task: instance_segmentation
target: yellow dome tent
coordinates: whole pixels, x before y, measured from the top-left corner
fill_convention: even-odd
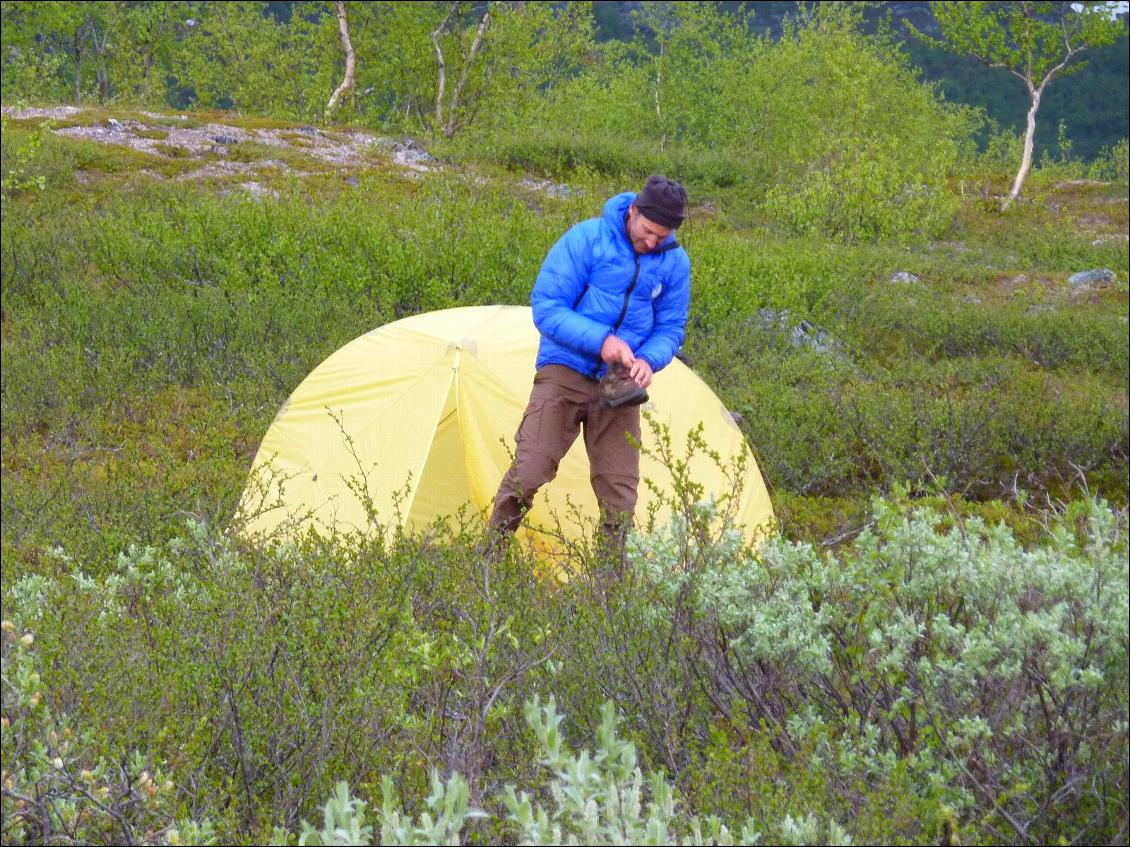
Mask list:
[[[539,336],[528,307],[486,306],[451,309],[413,316],[377,328],[343,346],[310,373],[281,408],[259,447],[241,503],[245,534],[251,538],[311,527],[324,531],[372,530],[371,513],[385,526],[398,522],[410,530],[423,529],[440,516],[455,516],[465,507],[485,518],[514,450],[513,438],[531,390]],[[655,377],[644,412],[669,429],[676,457],[684,458],[687,433],[702,423],[705,443],[720,454],[724,465],[743,453],[747,463],[735,514],[752,539],[765,530],[773,516],[771,503],[755,461],[725,406],[690,369],[677,359]],[[553,536],[577,537],[582,532],[572,515],[597,516],[581,437],[561,463],[557,478],[540,491],[520,533],[546,554],[558,546]],[[699,454],[691,459],[690,477],[717,499],[730,488],[716,462]],[[671,474],[655,458],[643,455],[640,474],[663,490],[671,489]],[[641,481],[637,523],[645,519],[656,495]],[[642,430],[645,448],[656,446],[646,420]]]

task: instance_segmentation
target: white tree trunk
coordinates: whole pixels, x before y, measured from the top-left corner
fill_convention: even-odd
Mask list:
[[[341,39],[346,58],[346,67],[343,81],[333,93],[326,107],[325,114],[328,118],[336,108],[343,96],[354,88],[355,80],[356,60],[349,33],[344,0],[337,0],[337,14]]]
[[[443,131],[446,138],[452,138],[457,128],[457,111],[460,99],[468,79],[471,67],[481,49],[486,31],[490,21],[490,4],[484,12],[458,82],[448,105],[448,119]],[[441,92],[442,90],[442,75],[441,77]],[[441,61],[441,75],[442,73],[442,59]]]
[[[83,54],[82,37],[82,26],[80,25],[75,34],[73,40],[73,45],[76,67],[74,90],[74,98],[76,106],[81,103],[82,85],[82,58]]]
[[[443,21],[437,29],[431,33],[431,37],[435,50],[437,62],[437,93],[435,111],[435,125],[440,128],[443,124],[443,103],[446,85],[446,65],[439,41],[440,37],[458,6],[458,0],[456,0]]]
[[[1030,170],[1034,146],[1034,136],[1036,125],[1036,116],[1042,96],[1043,84],[1038,88],[1030,88],[1031,104],[1027,116],[1027,123],[1022,160],[1009,195],[1002,204],[1002,211],[1007,209],[1019,196],[1024,182]]]

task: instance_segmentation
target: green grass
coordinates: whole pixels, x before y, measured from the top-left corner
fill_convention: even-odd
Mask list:
[[[120,453],[135,451],[146,436],[121,437],[115,428],[125,405],[163,412],[150,398],[177,392],[223,399],[231,411],[207,426],[246,427],[228,439],[256,443],[282,399],[331,351],[377,324],[423,310],[492,302],[523,303],[546,250],[571,222],[593,214],[622,183],[593,174],[565,179],[578,192],[562,201],[517,187],[523,176],[484,162],[478,183],[451,172],[409,181],[387,166],[366,171],[359,186],[343,186],[339,177],[271,177],[281,199],[255,203],[214,193],[222,186],[149,185],[133,177],[141,168],[169,176],[198,166],[188,155],[171,160],[92,142],[52,137],[40,158],[49,189],[5,199],[5,437],[17,462],[27,432],[76,443],[65,484],[56,470],[12,480],[25,511],[55,486],[72,492],[37,521],[106,551],[132,531],[154,536],[152,513],[112,505],[153,499],[144,461],[126,461],[109,489],[102,476]],[[685,352],[726,403],[746,415],[743,427],[774,489],[798,497],[867,498],[900,482],[944,475],[951,490],[979,499],[1005,497],[1012,486],[1069,486],[1075,465],[1087,469],[1097,491],[1119,503],[1126,499],[1126,280],[1086,298],[1071,297],[1064,280],[1071,271],[1094,266],[1125,267],[1126,245],[1093,245],[1045,206],[1030,205],[1012,217],[967,208],[946,241],[916,245],[839,245],[734,225],[722,192],[695,197],[716,211],[693,220],[680,235],[694,259],[694,296]],[[831,331],[846,357],[832,360],[791,348],[757,320],[758,309],[786,310],[795,323],[804,317]],[[215,462],[226,504],[246,472],[246,456],[195,450],[193,461]],[[236,161],[282,157],[277,148],[244,143],[231,147]],[[110,510],[125,535],[107,534],[102,520],[77,520],[82,511]],[[76,184],[75,170],[113,177],[106,186]],[[907,286],[888,282],[896,270],[912,271],[921,281]],[[1062,199],[1106,197],[1109,189],[1074,190]],[[25,142],[24,129],[5,134],[6,150]],[[56,213],[75,202],[87,210],[78,219]],[[182,492],[174,485],[164,492],[170,513]],[[119,444],[119,453],[83,449],[83,445]],[[823,535],[792,522],[798,537]],[[286,161],[305,167],[305,156],[294,152]]]
[[[156,140],[163,140],[167,139],[169,134],[167,130],[151,129],[134,129],[133,134],[139,137]]]

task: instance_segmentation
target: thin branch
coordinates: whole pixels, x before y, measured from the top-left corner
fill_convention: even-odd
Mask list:
[[[481,20],[460,77],[448,108],[448,121],[445,131],[445,136],[450,137],[454,134],[456,127],[456,118],[459,101],[468,79],[470,70],[475,58],[482,46],[483,41],[490,19],[490,9],[489,4]]]

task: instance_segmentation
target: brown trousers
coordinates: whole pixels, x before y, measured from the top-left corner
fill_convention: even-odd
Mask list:
[[[606,410],[599,401],[598,382],[562,365],[547,365],[537,370],[529,402],[516,434],[516,453],[512,465],[504,476],[496,496],[490,522],[490,528],[510,534],[519,526],[537,491],[556,476],[560,462],[572,445],[583,425],[585,444],[590,464],[590,481],[600,507],[602,524],[606,534],[622,535],[635,509],[639,479],[640,410],[638,406]]]

